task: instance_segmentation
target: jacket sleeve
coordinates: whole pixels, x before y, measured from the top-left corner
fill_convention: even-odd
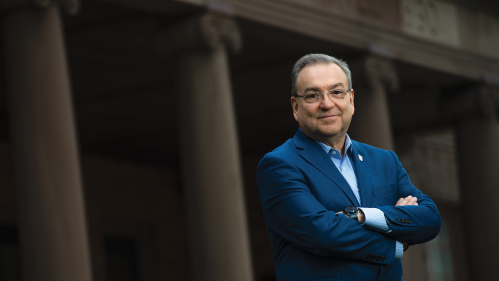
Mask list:
[[[406,171],[402,166],[398,158],[395,153],[390,151],[396,163],[397,177],[397,194],[398,198],[404,198],[410,195],[418,198],[418,206],[389,206],[377,207],[384,212],[385,216],[390,223],[392,231],[386,235],[402,242],[407,242],[410,244],[417,244],[426,242],[431,240],[437,236],[440,230],[441,224],[441,219],[439,213],[435,204],[429,196],[425,195],[413,186]]]
[[[276,232],[280,236],[294,246],[320,256],[333,256],[382,264],[393,264],[395,259],[395,239],[365,228],[355,221],[341,214],[337,215],[332,211],[327,210],[315,197],[308,186],[306,178],[301,170],[292,164],[278,156],[271,153],[265,156],[258,165],[257,177],[261,202],[266,223],[269,229]],[[380,260],[366,259],[368,255],[380,256]]]

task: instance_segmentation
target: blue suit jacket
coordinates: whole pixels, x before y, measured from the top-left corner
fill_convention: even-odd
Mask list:
[[[396,241],[414,244],[426,242],[436,237],[440,229],[441,221],[437,208],[431,198],[423,194],[412,185],[406,172],[395,153],[352,141],[351,157],[357,178],[362,207],[376,207],[382,210],[391,224],[392,232],[383,234],[368,229],[346,216],[334,214],[349,205],[360,206],[349,185],[326,153],[316,142],[309,138],[299,129],[295,136],[273,151],[265,155],[258,166],[257,176],[261,202],[274,254],[277,280],[402,280],[402,267],[401,260],[394,260]],[[410,195],[417,197],[419,206],[394,207],[399,198]]]

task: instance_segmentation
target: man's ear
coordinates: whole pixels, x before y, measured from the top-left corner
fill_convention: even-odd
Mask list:
[[[297,115],[298,107],[298,102],[294,96],[292,96],[291,99],[291,103],[293,110],[293,115],[296,121],[298,121]]]
[[[354,102],[354,91],[352,88],[351,92],[350,103],[351,103],[352,111],[352,115],[353,115],[355,111]]]

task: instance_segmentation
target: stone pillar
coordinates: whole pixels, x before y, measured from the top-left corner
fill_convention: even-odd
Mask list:
[[[30,1],[38,5],[29,7],[20,7],[7,11],[4,18],[4,34],[7,81],[10,106],[11,136],[16,174],[18,217],[23,274],[23,281],[91,281],[91,272],[79,162],[69,79],[59,7],[49,1]],[[9,1],[11,3],[28,1]]]
[[[205,280],[249,281],[253,279],[243,184],[235,118],[226,48],[238,51],[241,45],[241,40],[237,25],[231,18],[220,15],[206,14],[171,27],[160,38],[160,52],[178,55],[177,82],[176,98],[178,103],[178,118],[180,153],[184,192],[189,224],[192,263],[194,280],[198,281]]]
[[[390,112],[388,102],[388,95],[395,93],[399,88],[397,71],[392,61],[375,55],[371,55],[354,61],[351,65],[353,80],[355,112],[349,132],[352,139],[383,149],[395,150],[393,134],[393,127],[390,118]],[[426,269],[425,256],[426,252],[424,247],[420,245],[411,246],[404,254],[402,259],[404,271],[404,280],[410,281],[423,280],[428,273]]]
[[[373,55],[354,61],[351,66],[353,79],[354,99],[355,112],[349,133],[353,139],[380,148],[385,149],[394,150],[394,145],[391,121],[387,97],[387,92],[395,92],[398,88],[398,82],[397,73],[393,64],[390,60],[385,59]]]
[[[446,101],[445,113],[452,116],[455,121],[458,163],[462,203],[464,212],[463,222],[466,230],[466,242],[468,253],[468,260],[470,267],[470,274],[473,280],[488,280],[496,275],[496,268],[499,263],[499,258],[496,254],[499,250],[499,244],[497,238],[499,234],[499,206],[497,202],[499,198],[499,123],[497,118],[499,110],[499,89],[483,86],[471,88],[458,96]]]

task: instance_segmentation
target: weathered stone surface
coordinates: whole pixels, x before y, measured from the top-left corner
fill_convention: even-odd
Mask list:
[[[158,38],[158,49],[159,53],[166,56],[193,51],[201,51],[199,50],[212,51],[223,45],[227,46],[229,50],[238,53],[242,47],[242,38],[237,24],[232,18],[220,13],[212,12],[203,15],[194,17],[170,27],[166,30],[159,33]]]
[[[46,9],[50,7],[55,4],[59,4],[66,13],[70,15],[74,15],[78,13],[80,9],[80,5],[81,5],[79,0],[0,0],[0,11],[14,11],[20,9]]]
[[[458,28],[458,10],[456,6],[450,3],[432,0],[401,0],[402,26],[402,30],[406,33],[418,37],[452,46],[459,46],[460,42]]]
[[[399,0],[312,0],[308,1],[292,0],[280,0],[274,2],[279,2],[296,5],[302,8],[312,9],[324,13],[356,20],[392,29],[400,30],[400,23]]]
[[[460,197],[455,150],[454,134],[450,131],[441,132],[414,137],[412,147],[407,151],[399,154],[400,159],[404,167],[411,176],[411,180],[414,185],[424,193],[429,195],[433,198],[456,203],[460,201]]]
[[[227,5],[236,17],[287,30],[330,42],[338,43],[344,46],[356,48],[387,57],[394,60],[417,65],[468,78],[478,81],[486,80],[492,83],[499,80],[499,63],[482,52],[470,52],[461,47],[458,10],[463,8],[447,2],[432,0],[419,1],[416,8],[427,14],[416,15],[415,19],[407,15],[408,22],[420,24],[427,29],[418,33],[417,29],[398,30],[391,28],[386,28],[368,21],[366,17],[359,16],[359,11],[370,5],[363,2],[359,6],[357,1],[323,0],[300,1],[296,0],[216,0]],[[399,8],[392,13],[400,16],[404,6],[402,3],[416,3],[412,0],[396,0],[392,6],[376,1],[383,8],[382,15],[386,17],[395,6]],[[435,8],[436,12],[428,11],[430,5]],[[422,17],[423,21],[417,20],[417,15]],[[380,14],[374,10],[369,14]],[[431,28],[435,28],[434,35]]]
[[[461,44],[463,48],[473,52],[482,53],[492,57],[499,58],[499,35],[499,19],[483,14],[481,14],[471,10],[460,9],[459,14],[461,34]]]

